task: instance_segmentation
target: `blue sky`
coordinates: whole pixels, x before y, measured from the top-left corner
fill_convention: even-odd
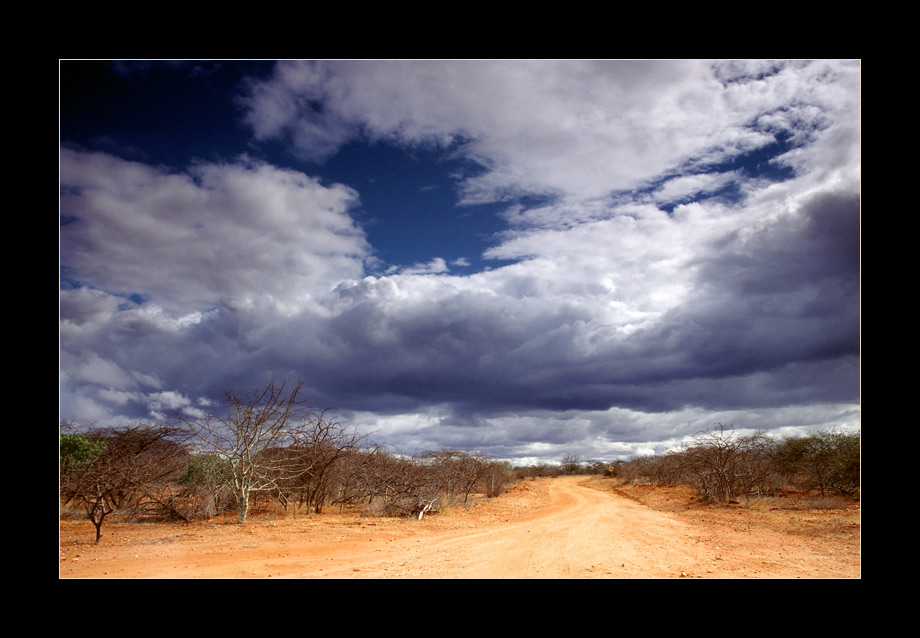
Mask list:
[[[716,423],[783,436],[829,427],[860,427],[860,65],[859,61],[555,60],[447,61],[79,61],[61,60],[60,417],[84,423],[109,424],[163,419],[172,412],[214,409],[215,387],[255,388],[274,378],[303,381],[317,407],[333,407],[376,440],[407,453],[454,446],[520,462],[557,460],[566,455],[605,460],[666,451]]]

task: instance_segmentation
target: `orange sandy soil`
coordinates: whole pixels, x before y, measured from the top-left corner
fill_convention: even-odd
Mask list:
[[[341,579],[438,578],[859,578],[861,574],[860,510],[857,502],[834,509],[795,509],[792,498],[762,501],[755,507],[718,507],[699,504],[689,488],[623,485],[598,477],[566,477],[521,482],[499,498],[479,501],[468,507],[455,507],[422,520],[368,517],[357,514],[287,515],[256,512],[244,526],[231,517],[190,524],[143,524],[114,522],[104,526],[101,542],[94,543],[94,528],[87,520],[60,520],[60,578],[337,578]]]

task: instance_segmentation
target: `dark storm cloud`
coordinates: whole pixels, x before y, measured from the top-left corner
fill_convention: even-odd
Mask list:
[[[698,296],[688,309],[674,310],[675,320],[694,324],[698,329],[687,333],[688,338],[698,338],[702,347],[695,348],[694,367],[712,374],[739,374],[766,370],[795,361],[810,362],[857,356],[859,352],[859,225],[860,203],[857,195],[832,193],[814,196],[795,214],[786,215],[743,240],[737,233],[722,245],[719,255],[701,270]]]

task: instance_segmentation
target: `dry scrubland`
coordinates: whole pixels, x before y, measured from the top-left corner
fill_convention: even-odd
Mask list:
[[[859,578],[860,574],[860,510],[857,500],[794,493],[724,505],[701,501],[696,490],[688,486],[638,485],[596,475],[521,480],[496,499],[474,495],[468,504],[451,507],[423,518],[369,516],[354,512],[293,515],[277,506],[255,510],[243,526],[231,514],[193,523],[135,523],[112,520],[99,543],[93,542],[94,528],[89,521],[63,515],[60,525],[60,576],[64,578]]]
[[[60,439],[61,573],[63,577],[592,577],[859,577],[860,434],[821,432],[797,439],[777,440],[760,433],[741,436],[720,425],[681,449],[662,455],[609,464],[566,458],[562,465],[516,468],[477,453],[445,449],[408,457],[377,447],[325,411],[316,412],[298,398],[302,387],[271,384],[256,394],[227,394],[227,413],[182,420],[171,426],[140,425],[100,430],[72,431],[63,425]]]

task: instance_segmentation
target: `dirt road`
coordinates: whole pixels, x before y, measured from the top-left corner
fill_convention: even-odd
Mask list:
[[[374,519],[334,515],[252,521],[246,527],[229,523],[190,525],[113,525],[99,545],[92,544],[89,523],[61,523],[61,574],[63,578],[497,578],[734,578],[859,577],[858,546],[855,555],[762,528],[744,528],[724,522],[713,523],[655,510],[612,493],[591,488],[584,476],[522,483],[502,498],[422,520]]]

